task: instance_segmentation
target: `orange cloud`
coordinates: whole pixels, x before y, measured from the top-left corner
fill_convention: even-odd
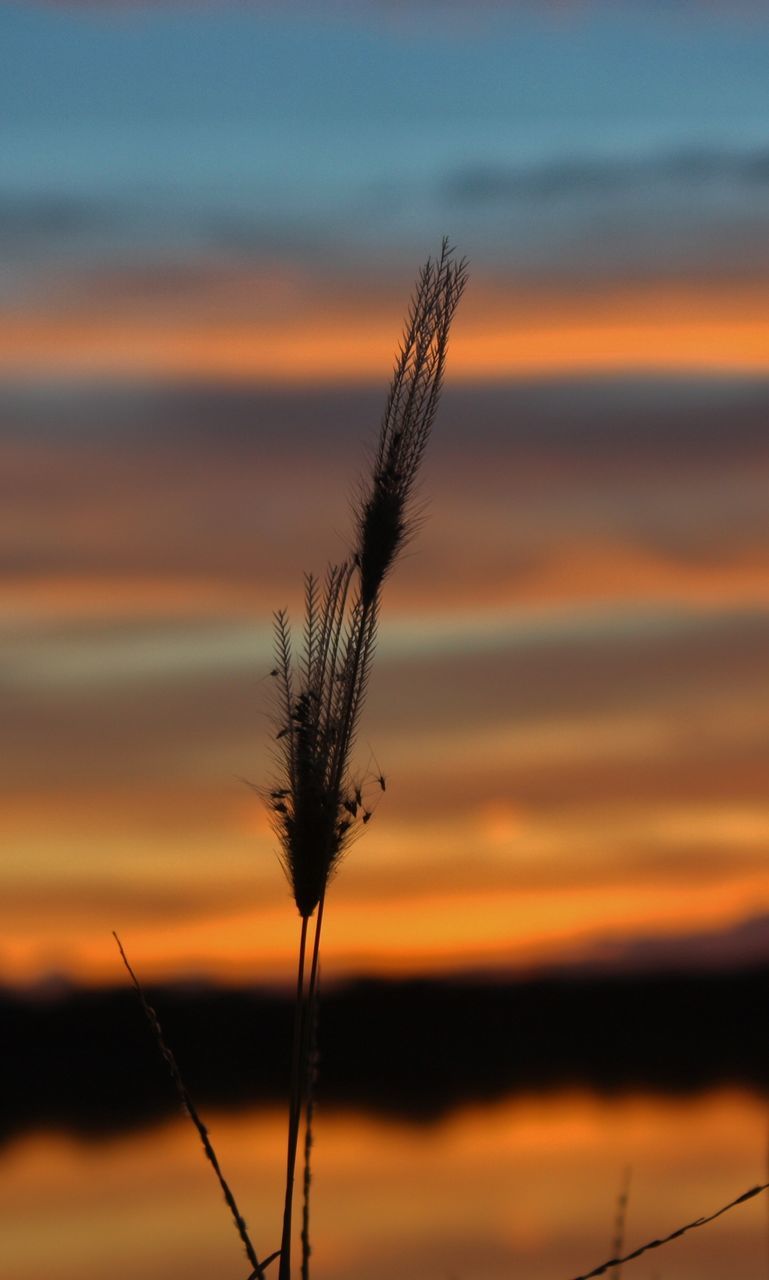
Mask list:
[[[668,879],[634,875],[578,884],[569,876],[527,887],[525,872],[519,888],[512,873],[503,882],[487,874],[481,857],[475,883],[452,884],[451,874],[434,874],[435,886],[382,894],[362,876],[341,880],[329,902],[325,941],[327,974],[335,976],[364,971],[384,973],[432,973],[480,967],[526,966],[591,956],[598,937],[620,949],[635,937],[663,939],[697,931],[727,929],[749,913],[769,910],[769,879],[759,859],[721,866],[720,874]],[[30,980],[54,970],[86,982],[115,980],[117,971],[109,926],[126,921],[126,943],[147,980],[198,972],[236,981],[288,980],[299,922],[276,870],[268,893],[239,880],[235,902],[182,879],[178,905],[165,881],[162,901],[155,907],[152,887],[146,888],[146,910],[141,911],[141,887],[128,881],[124,903],[118,881],[99,903],[88,892],[59,894],[53,882],[50,902],[19,911],[12,888],[0,946],[0,969],[5,980]],[[749,843],[757,838],[753,827],[746,834]],[[198,894],[197,910],[192,909],[193,889]]]
[[[326,303],[312,297],[290,314],[283,312],[273,321],[264,317],[208,321],[194,309],[155,318],[151,312],[101,304],[98,311],[82,299],[72,309],[37,314],[7,313],[0,317],[0,373],[7,376],[148,377],[316,383],[381,379],[392,363],[393,337],[400,329],[400,318],[375,306]],[[451,377],[460,380],[636,371],[696,371],[706,374],[769,371],[769,308],[762,291],[745,286],[680,289],[628,287],[601,295],[518,295],[511,285],[504,294],[479,282],[457,326],[451,354]]]

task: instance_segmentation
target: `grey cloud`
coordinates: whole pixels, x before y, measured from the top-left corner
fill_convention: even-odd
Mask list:
[[[40,242],[51,243],[120,229],[125,223],[125,214],[117,204],[58,193],[19,195],[9,192],[0,191],[0,246],[22,248],[35,246]]]
[[[769,147],[739,153],[714,149],[685,148],[664,154],[635,159],[588,156],[554,158],[546,163],[499,165],[491,164],[469,165],[456,169],[446,177],[441,195],[456,203],[475,206],[513,201],[532,202],[577,199],[581,197],[632,194],[655,187],[686,191],[711,185],[715,189],[769,187]]]
[[[289,257],[291,261],[315,261],[319,251],[328,250],[333,239],[316,224],[300,217],[280,221],[235,208],[230,211],[218,211],[215,201],[180,198],[177,193],[138,193],[116,192],[103,196],[84,190],[15,191],[0,188],[0,252],[34,262],[42,255],[68,261],[73,252],[83,275],[82,289],[103,292],[106,285],[132,297],[155,297],[194,291],[207,284],[218,282],[211,264],[199,261],[202,252],[209,249],[235,258],[240,271],[244,262]],[[111,265],[106,280],[103,264],[95,271],[93,266],[106,252]],[[218,262],[217,273],[226,275],[226,267]]]

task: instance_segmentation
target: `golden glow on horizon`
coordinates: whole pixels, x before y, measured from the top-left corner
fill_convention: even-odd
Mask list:
[[[406,893],[383,899],[335,892],[330,899],[324,939],[326,976],[330,978],[361,972],[380,974],[436,974],[474,968],[517,968],[591,958],[597,952],[622,954],[623,944],[639,936],[660,942],[691,932],[727,929],[741,922],[747,913],[769,911],[769,876],[762,870],[723,877],[716,888],[710,878],[666,884],[636,882],[538,887],[518,890],[514,887],[438,889],[411,897]],[[289,981],[299,921],[287,895],[271,904],[158,924],[138,921],[121,932],[130,957],[146,981],[165,980],[187,972],[238,982]],[[5,981],[30,982],[51,973],[66,974],[83,983],[119,982],[120,968],[106,919],[102,929],[83,927],[83,922],[61,912],[34,936],[18,921],[18,932],[11,923],[0,942],[0,967]]]
[[[740,687],[711,689],[707,703],[671,707],[665,695],[586,710],[473,720],[459,704],[451,727],[377,730],[377,750],[399,770],[361,844],[353,847],[329,898],[328,972],[440,972],[480,966],[519,967],[588,958],[607,944],[618,956],[636,941],[729,930],[769,909],[769,807],[755,792],[768,725],[766,704]],[[128,703],[116,702],[120,750],[111,762],[100,738],[88,746],[69,783],[36,785],[26,777],[9,790],[1,824],[5,858],[0,935],[0,973],[5,981],[31,981],[52,972],[89,982],[116,981],[119,971],[109,934],[116,926],[147,979],[202,972],[233,980],[285,980],[291,968],[296,929],[295,913],[275,858],[273,837],[261,802],[239,783],[231,760],[249,760],[253,776],[263,777],[268,766],[253,761],[253,726],[241,742],[186,743],[180,774],[162,750],[147,776],[120,777],[120,751],[143,750],[122,710],[135,699],[129,688]],[[704,793],[703,768],[717,779],[713,795]],[[98,779],[89,778],[89,749],[98,761]],[[757,774],[744,764],[757,751]],[[178,696],[186,704],[190,687],[182,683]],[[51,768],[65,766],[53,752]],[[144,729],[152,742],[154,719]]]
[[[451,350],[451,379],[458,381],[572,374],[628,372],[766,373],[769,369],[769,297],[755,287],[673,289],[662,285],[587,297],[536,297],[499,299],[498,294],[477,288],[458,322]],[[401,322],[374,310],[358,315],[332,305],[322,311],[312,302],[308,318],[303,311],[288,320],[219,322],[178,314],[154,321],[151,315],[100,312],[91,316],[80,305],[69,314],[10,314],[0,317],[0,376],[161,377],[242,381],[337,382],[382,379],[392,364],[393,338]]]

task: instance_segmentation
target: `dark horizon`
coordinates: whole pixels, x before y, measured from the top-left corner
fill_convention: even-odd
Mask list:
[[[578,976],[555,975],[519,982],[478,978],[344,981],[325,991],[321,1011],[319,1107],[327,1111],[360,1111],[419,1125],[430,1124],[471,1103],[489,1103],[518,1094],[544,1094],[577,1089],[608,1097],[646,1093],[673,1097],[732,1087],[769,1096],[769,1043],[764,1014],[769,986],[769,965],[732,973]],[[133,991],[119,986],[46,995],[0,992],[0,1015],[6,1048],[0,1065],[0,1142],[33,1130],[61,1130],[85,1139],[98,1139],[159,1123],[180,1111],[167,1071]],[[187,983],[147,990],[194,1097],[204,1111],[285,1105],[291,1002],[287,994]]]

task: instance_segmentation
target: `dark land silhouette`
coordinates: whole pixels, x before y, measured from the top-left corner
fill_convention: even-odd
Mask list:
[[[727,1085],[769,1093],[769,1042],[765,1014],[769,982],[769,967],[740,972],[576,978],[553,976],[524,981],[484,979],[356,981],[324,990],[321,1007],[319,1106],[363,1110],[420,1123],[433,1123],[457,1106],[516,1094],[582,1087],[605,1095],[640,1091],[682,1095]],[[27,994],[4,991],[0,996],[3,1053],[0,1057],[0,1140],[32,1129],[57,1129],[99,1138],[178,1114],[178,1099],[135,994],[128,987]],[[147,989],[193,1096],[203,1110],[285,1104],[292,1011],[291,995],[267,990],[185,985]]]

